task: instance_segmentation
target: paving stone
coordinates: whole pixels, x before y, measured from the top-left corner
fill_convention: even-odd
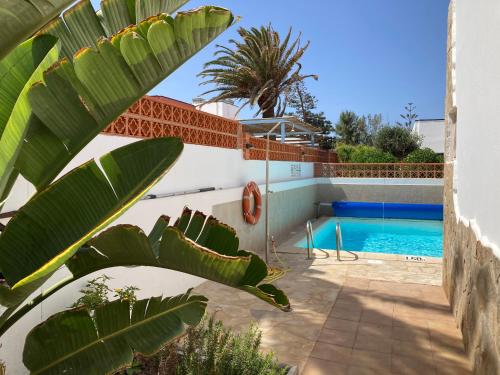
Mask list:
[[[293,254],[280,254],[281,259],[292,269],[276,284],[290,296],[293,312],[285,313],[246,293],[211,282],[206,282],[196,288],[195,292],[207,296],[209,300],[209,311],[220,310],[216,316],[226,324],[240,331],[256,320],[263,331],[262,346],[267,351],[273,351],[279,360],[298,365],[302,375],[341,375],[387,374],[418,375],[449,374],[470,374],[469,364],[464,352],[461,337],[441,286],[441,263],[433,260],[423,267],[409,264],[400,257],[386,254],[362,254],[357,261],[337,262],[334,258],[316,259],[311,262],[305,262],[302,253],[295,255],[293,244],[300,239],[291,237],[289,245],[283,245],[279,249]],[[382,264],[368,264],[369,259],[382,259]]]

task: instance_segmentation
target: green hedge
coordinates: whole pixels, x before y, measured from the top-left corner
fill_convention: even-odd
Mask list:
[[[388,126],[379,130],[376,135],[374,141],[374,146],[383,151],[388,152],[393,155],[399,160],[403,159],[420,147],[421,141],[420,137],[412,132],[411,130],[394,126]]]
[[[392,163],[397,161],[396,158],[389,153],[378,149],[374,147],[362,145],[357,146],[345,145],[339,145],[336,149],[337,154],[340,162],[347,163]]]
[[[407,163],[444,163],[444,156],[436,153],[431,149],[429,148],[424,148],[422,149],[418,149],[409,154],[404,160]]]
[[[336,151],[339,162],[343,163],[347,163],[351,162],[351,157],[353,152],[356,150],[357,146],[350,145],[344,144],[338,144],[335,150]]]

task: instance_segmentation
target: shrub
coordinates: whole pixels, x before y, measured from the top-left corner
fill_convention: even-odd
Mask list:
[[[338,144],[335,150],[336,151],[339,162],[346,163],[351,162],[351,157],[352,153],[356,150],[356,146],[344,144]]]
[[[418,135],[414,134],[411,130],[400,127],[384,127],[378,131],[375,137],[374,144],[375,146],[383,151],[388,152],[397,158],[402,159],[419,148],[421,141]]]
[[[392,163],[396,161],[395,157],[389,153],[370,146],[358,146],[351,155],[351,162],[356,163]]]
[[[261,338],[261,333],[254,324],[247,330],[237,335],[231,330],[223,327],[223,323],[212,318],[205,318],[198,326],[189,328],[187,335],[176,345],[171,343],[154,356],[147,358],[136,355],[135,364],[133,371],[145,375],[253,375],[285,375],[287,370],[280,366],[272,353],[264,354],[260,352]],[[131,369],[118,373],[123,374],[130,373]]]
[[[240,334],[235,334],[230,330],[223,327],[222,322],[215,322],[213,318],[204,321],[197,327],[190,329],[182,347],[183,354],[176,370],[176,374],[183,375],[221,374],[226,375],[278,375],[285,374],[286,370],[280,369],[272,353],[263,355],[260,351],[261,339],[261,333],[254,324],[246,331]]]
[[[443,156],[436,153],[430,148],[424,148],[422,149],[418,149],[409,154],[405,159],[405,162],[410,163],[442,163],[444,160]]]

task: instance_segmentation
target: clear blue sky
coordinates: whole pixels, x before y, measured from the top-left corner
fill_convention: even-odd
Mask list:
[[[396,121],[408,101],[415,102],[420,118],[442,118],[444,110],[447,18],[448,0],[221,0],[191,0],[184,9],[210,4],[226,7],[243,18],[239,24],[219,37],[216,41],[194,57],[155,89],[151,94],[168,96],[189,102],[204,91],[205,87],[198,86],[200,81],[196,76],[201,70],[204,62],[212,57],[216,43],[225,44],[228,39],[237,37],[236,28],[265,25],[271,22],[278,31],[285,33],[291,25],[296,33],[302,32],[303,40],[309,40],[311,45],[303,60],[303,72],[319,74],[319,82],[309,81],[310,90],[319,100],[319,109],[335,122],[342,110],[349,109],[361,114],[382,113],[386,120]],[[254,112],[245,111],[242,116],[249,116]],[[95,5],[99,0],[92,0]]]

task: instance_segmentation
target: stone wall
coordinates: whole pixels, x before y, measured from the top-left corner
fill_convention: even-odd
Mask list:
[[[448,52],[446,109],[446,136],[444,202],[445,217],[444,226],[443,277],[443,287],[449,300],[458,325],[462,332],[466,351],[472,363],[474,375],[500,374],[500,261],[492,249],[484,244],[470,225],[461,220],[455,207],[454,172],[456,152],[457,119],[460,115],[460,108],[456,108],[455,93],[455,0],[451,0],[448,27]]]
[[[446,180],[445,187],[445,213],[443,267],[443,286],[451,305],[458,324],[463,334],[465,348],[473,364],[474,375],[500,374],[500,261],[495,255],[492,249],[482,244],[471,227],[457,220],[454,204],[452,183],[453,179],[453,169],[450,163],[445,169]]]

